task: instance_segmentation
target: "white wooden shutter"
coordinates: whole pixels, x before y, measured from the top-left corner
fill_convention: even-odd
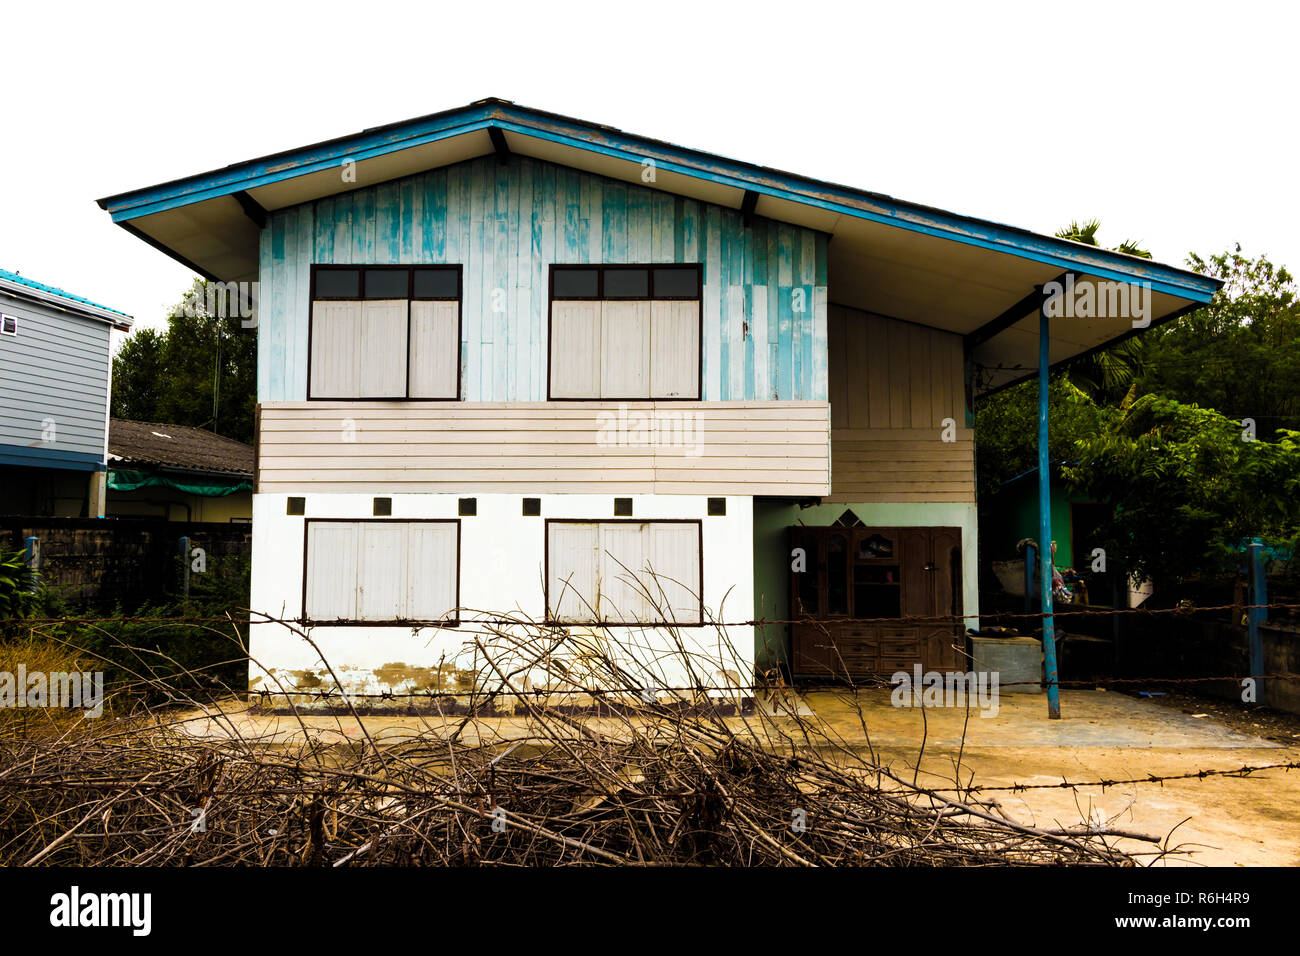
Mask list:
[[[646,572],[648,555],[646,525],[642,523],[602,523],[600,531],[600,567],[599,580],[602,620],[614,623],[636,623],[649,621],[651,614],[645,591],[652,585]]]
[[[701,623],[700,532],[699,525],[692,523],[659,522],[648,524],[648,564],[654,574],[647,582],[655,596],[660,615],[664,620],[681,624]]]
[[[460,346],[458,330],[459,303],[450,301],[413,301],[410,305],[410,361],[409,394],[411,398],[435,398],[454,399],[459,397],[459,384],[457,374]]]
[[[613,624],[702,623],[700,533],[695,522],[647,522],[551,523],[548,527],[549,602],[552,620],[584,622],[598,621]]]
[[[361,364],[360,385],[360,398],[390,398],[406,395],[408,316],[408,301],[404,300],[368,300],[362,303],[360,347]]]
[[[653,301],[651,313],[650,397],[655,398],[696,398],[699,394],[700,345],[699,340],[699,301]]]
[[[311,372],[310,395],[315,398],[356,398],[361,396],[361,360],[360,341],[362,318],[362,303],[357,301],[338,301],[322,300],[313,302],[311,337]]]
[[[407,592],[407,615],[414,620],[428,621],[452,618],[457,607],[458,526],[451,522],[422,522],[409,525],[408,565],[406,586]]]
[[[407,573],[408,532],[406,524],[399,522],[362,522],[356,586],[357,596],[357,620],[374,620],[379,621],[403,619],[407,617]]]
[[[306,582],[306,605],[303,616],[314,621],[355,620],[357,608],[357,572],[359,525],[353,522],[309,522],[307,531]]]
[[[602,303],[601,368],[601,398],[648,398],[650,385],[651,303],[647,301],[606,301]]]
[[[550,393],[552,398],[579,399],[594,399],[600,397],[601,303],[597,301],[554,301],[551,308],[550,377]]]
[[[558,621],[583,622],[597,620],[601,617],[598,590],[599,525],[595,523],[579,523],[556,522],[547,524],[548,609],[551,619]]]

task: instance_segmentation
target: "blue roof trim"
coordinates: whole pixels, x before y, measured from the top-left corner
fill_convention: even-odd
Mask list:
[[[107,313],[111,313],[124,319],[131,320],[132,316],[53,286],[33,280],[19,274],[0,268],[0,279],[25,287],[48,296],[55,296],[75,303],[79,303]]]
[[[1154,290],[1198,302],[1208,302],[1221,284],[1215,280],[1180,268],[895,199],[891,197],[733,160],[574,119],[493,100],[359,133],[171,182],[102,199],[98,202],[119,223],[166,210],[335,167],[344,159],[365,159],[492,127],[635,162],[650,158],[661,169],[908,230],[1066,268],[1080,269],[1101,278],[1130,282],[1149,282]]]
[[[0,444],[0,465],[59,469],[91,472],[105,470],[105,463],[103,457],[87,453],[65,451],[6,444]]]

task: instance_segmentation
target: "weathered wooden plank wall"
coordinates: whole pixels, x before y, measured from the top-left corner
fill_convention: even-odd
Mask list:
[[[828,319],[833,491],[828,502],[975,502],[974,431],[966,426],[961,336],[832,304]]]
[[[468,401],[544,401],[547,367],[547,267],[553,263],[703,262],[704,270],[703,398],[707,401],[827,399],[827,239],[823,233],[761,219],[745,227],[740,212],[522,157],[501,164],[490,156],[274,213],[260,238],[259,401],[302,400],[306,395],[309,266],[313,263],[460,263],[465,267],[461,397]]]

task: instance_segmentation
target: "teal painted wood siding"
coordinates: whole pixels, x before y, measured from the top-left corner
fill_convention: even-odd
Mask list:
[[[811,230],[761,219],[746,227],[737,211],[517,156],[503,166],[490,156],[273,213],[261,236],[260,265],[258,400],[303,400],[306,396],[310,264],[462,264],[464,268],[461,399],[469,401],[540,401],[546,398],[549,264],[702,262],[704,267],[703,396],[704,400],[827,400],[827,237]]]

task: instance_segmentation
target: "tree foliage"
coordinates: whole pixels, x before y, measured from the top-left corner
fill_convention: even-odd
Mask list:
[[[1136,338],[1144,344],[1137,381],[1141,392],[1162,394],[1183,402],[1214,408],[1231,418],[1255,420],[1261,437],[1273,439],[1277,429],[1300,429],[1300,308],[1295,281],[1286,269],[1275,265],[1265,257],[1246,258],[1239,247],[1208,259],[1193,255],[1189,261],[1195,270],[1226,282],[1209,306]]]
[[[1049,395],[1051,459],[1068,463],[1064,472],[1076,490],[1118,506],[1111,527],[1102,530],[1108,557],[1135,574],[1169,586],[1200,572],[1213,572],[1235,566],[1238,539],[1256,536],[1293,544],[1300,533],[1297,511],[1300,488],[1300,306],[1293,276],[1264,257],[1247,258],[1238,246],[1218,256],[1189,258],[1193,270],[1224,280],[1224,287],[1206,307],[1091,356],[1052,376]],[[1036,466],[1037,384],[1030,381],[982,399],[976,411],[976,445],[982,513],[1004,480]],[[1097,222],[1073,224],[1059,235],[1096,244]],[[1256,441],[1247,441],[1242,419],[1254,419]]]
[[[1278,442],[1254,441],[1241,424],[1215,411],[1150,394],[1125,402],[1121,407],[1101,409],[1101,427],[1097,433],[1075,440],[1076,461],[1062,469],[1072,488],[1119,506],[1099,535],[1110,559],[1161,589],[1198,574],[1232,570],[1240,562],[1237,545],[1241,539],[1259,535],[1274,542],[1292,542],[1300,533],[1300,432],[1285,432]]]
[[[207,429],[244,442],[253,441],[253,420],[256,401],[256,331],[242,326],[237,313],[217,318],[201,306],[206,300],[206,282],[197,279],[185,297],[168,311],[166,331],[141,329],[130,335],[113,360],[112,413],[114,417],[192,426]]]

